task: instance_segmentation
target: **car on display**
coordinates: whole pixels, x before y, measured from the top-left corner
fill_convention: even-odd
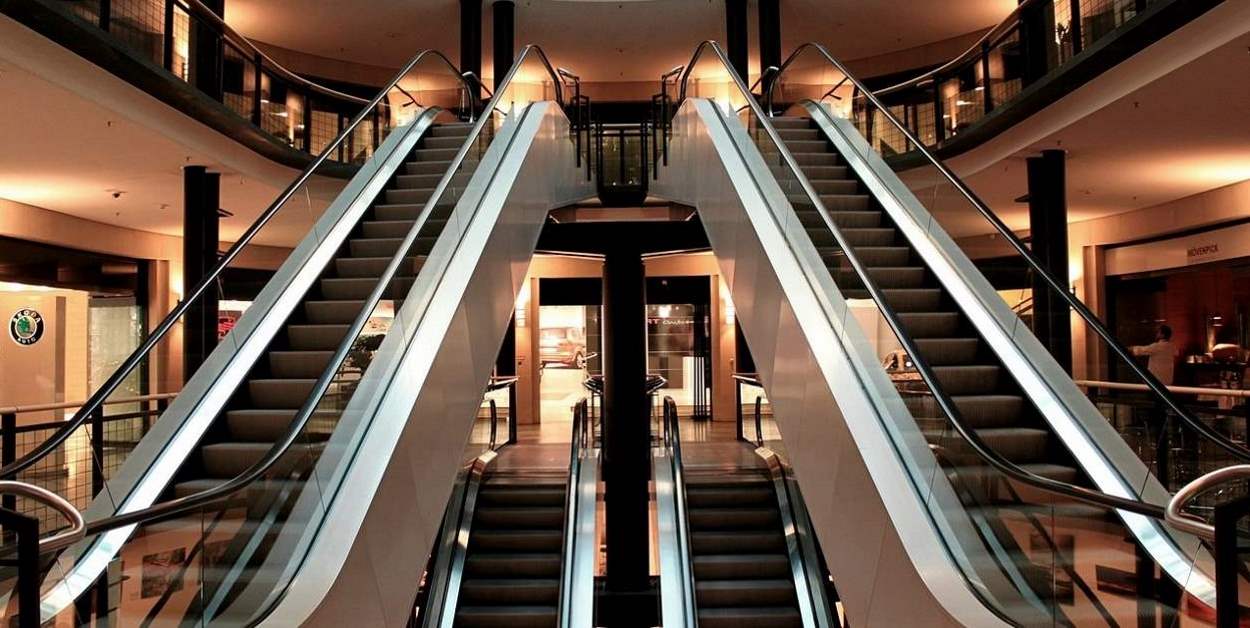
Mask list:
[[[587,357],[585,331],[580,327],[546,327],[541,330],[540,341],[540,366],[545,367],[551,363],[570,368],[585,368]]]

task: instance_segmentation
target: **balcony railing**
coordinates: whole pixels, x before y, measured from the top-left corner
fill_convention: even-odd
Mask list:
[[[1012,108],[1023,117],[1095,77],[1096,71],[1082,72],[1066,81],[1052,81],[1085,62],[1100,57],[1100,67],[1109,67],[1221,2],[1217,0],[1027,0],[963,54],[937,68],[906,81],[873,92],[927,147],[946,148],[951,140],[977,128],[990,117],[1000,118]],[[902,132],[848,82],[830,86],[818,61],[811,57],[788,60],[779,79],[771,82],[766,97],[771,108],[779,113],[787,104],[809,99],[826,102],[854,122],[875,149],[888,156],[908,153],[914,150]],[[1049,82],[1057,91],[1046,98],[1030,98],[1031,92]],[[1140,35],[1126,45],[1110,45],[1135,31]],[[1031,99],[1030,107],[1018,106]]]
[[[370,101],[317,83],[289,71],[229,26],[200,0],[24,0],[4,10],[55,41],[81,53],[86,44],[74,41],[84,24],[107,35],[108,45],[121,51],[150,71],[153,65],[193,90],[224,106],[226,113],[217,108],[218,117],[239,118],[224,125],[248,125],[260,132],[261,143],[278,144],[265,152],[289,149],[317,156]],[[470,96],[454,81],[423,81],[420,91],[403,91],[404,99],[382,101],[328,159],[357,165],[367,160],[391,128],[403,122],[408,113],[433,104],[470,116]],[[110,66],[119,63],[115,56],[83,55],[116,74],[125,74]],[[214,124],[183,105],[185,97],[174,104],[192,116]],[[51,27],[49,16],[59,17],[70,27]],[[240,137],[218,124],[218,130]],[[285,161],[297,160],[298,152]]]

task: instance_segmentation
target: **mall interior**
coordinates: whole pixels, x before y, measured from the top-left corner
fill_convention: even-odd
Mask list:
[[[0,388],[0,621],[13,628],[166,626],[840,628],[923,626],[1250,627],[1250,0],[84,0],[0,0]]]

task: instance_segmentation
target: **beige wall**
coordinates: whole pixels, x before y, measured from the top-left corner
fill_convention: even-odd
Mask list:
[[[0,291],[0,323],[4,328],[0,343],[0,407],[79,401],[85,398],[87,391],[88,365],[88,296],[87,292],[68,290]],[[20,345],[9,337],[9,318],[19,310],[27,308],[38,311],[44,322],[44,332],[36,344]],[[64,410],[22,413],[18,415],[19,425],[63,419]]]

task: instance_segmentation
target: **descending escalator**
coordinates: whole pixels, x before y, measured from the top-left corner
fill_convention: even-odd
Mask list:
[[[931,368],[969,426],[989,446],[1020,467],[1038,475],[1068,483],[1087,482],[1032,405],[1027,403],[1017,381],[1008,376],[1000,359],[985,342],[937,278],[928,271],[924,261],[852,171],[810,118],[772,117],[770,121],[813,188],[819,193],[819,200],[855,252]],[[867,299],[872,298],[825,223],[823,214],[805,194],[791,194],[790,201],[845,299]],[[941,422],[941,410],[930,395],[905,397],[918,421]]]
[[[915,135],[821,46],[806,44],[764,80],[765,102],[789,102],[785,116],[768,115],[714,42],[704,42],[680,74],[673,121],[656,125],[672,132],[669,164],[657,192],[696,206],[733,296],[741,323],[796,468],[807,477],[834,477],[833,491],[814,494],[817,527],[855,550],[825,549],[834,578],[893,573],[934,624],[1080,625],[1171,624],[1179,614],[1202,615],[1215,607],[1214,560],[1207,545],[1187,533],[1200,528],[1176,525],[1170,493],[1211,467],[1250,460],[1250,454],[1234,436],[1196,418],[1111,335],[1102,324],[954,174],[921,146]],[[1104,356],[1112,368],[1093,362],[1088,368],[1130,378],[1116,385],[1152,398],[1162,417],[1145,444],[1118,430],[996,292],[973,260],[980,253],[944,229],[963,235],[985,228],[1032,273],[1037,292],[1066,311],[1033,324],[1082,327],[1091,356]],[[876,601],[873,587],[850,590],[845,600],[852,623],[896,623],[903,614]],[[720,71],[731,77],[729,95],[688,79]],[[885,124],[902,140],[871,147],[861,135]],[[928,161],[914,172],[914,161],[891,160],[901,142]],[[1166,463],[1176,453],[1204,458],[1183,470]],[[859,526],[872,519],[890,524],[885,539]],[[841,513],[848,497],[856,502],[856,518]]]
[[[347,244],[333,257],[316,284],[308,292],[261,359],[218,423],[209,433],[216,436],[198,448],[198,460],[191,460],[180,472],[169,497],[184,497],[209,489],[238,476],[262,458],[287,431],[300,408],[311,395],[318,376],[323,373],[393,257],[434,192],[440,178],[448,169],[456,151],[465,141],[473,125],[466,123],[433,124],[404,163],[405,174],[395,176],[373,203],[349,237]],[[410,284],[436,240],[453,206],[444,203],[435,207],[419,232],[416,247],[405,261],[399,276],[405,286]],[[460,176],[472,176],[469,169]]]
[[[826,593],[824,568],[816,555],[815,540],[800,493],[778,455],[765,447],[756,448],[744,442],[697,443],[702,449],[699,467],[684,463],[676,402],[667,397],[664,401],[662,442],[653,453],[660,535],[662,609],[665,623],[706,628],[807,628],[836,625]]]
[[[371,526],[393,527],[393,510],[379,515],[379,509],[446,502],[480,395],[520,286],[512,271],[529,260],[548,210],[591,195],[576,158],[576,138],[564,110],[562,80],[538,47],[527,46],[491,102],[481,107],[473,84],[436,51],[419,52],[234,243],[223,258],[59,432],[0,473],[11,478],[47,455],[62,455],[74,434],[136,369],[153,367],[193,307],[202,307],[225,271],[243,262],[274,264],[273,277],[91,504],[77,544],[45,547],[44,573],[6,574],[5,585],[25,591],[42,579],[43,597],[34,605],[28,595],[7,597],[6,617],[24,627],[43,619],[85,624],[107,616],[111,624],[289,625],[331,620],[309,617],[343,612],[362,618],[361,594],[331,594],[366,584],[351,571],[361,556],[413,568],[412,556],[427,554],[435,530],[424,531],[425,511],[401,515],[417,523],[386,556],[365,552]],[[382,139],[345,183],[328,156],[366,135]],[[552,98],[503,109],[496,104],[515,101],[513,75],[535,70],[547,78],[539,83]],[[395,586],[367,607],[379,625],[403,616],[392,609],[411,604],[410,589]],[[414,450],[422,450],[424,481],[415,487],[393,485]],[[169,572],[154,586],[146,563],[156,560]],[[461,332],[472,325],[474,342]]]

